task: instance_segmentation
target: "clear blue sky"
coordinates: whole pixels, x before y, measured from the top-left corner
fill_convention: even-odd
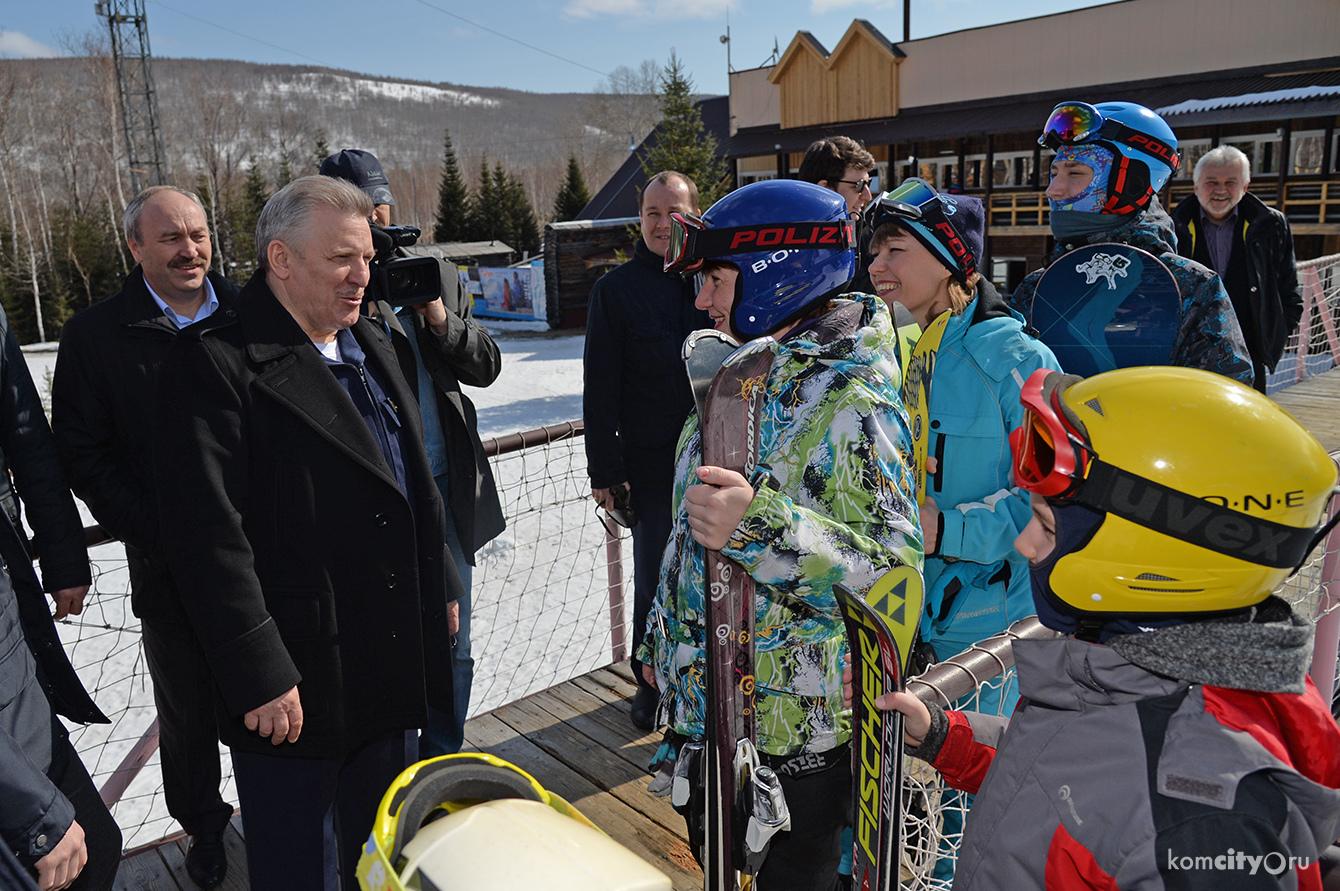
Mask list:
[[[808,30],[831,50],[854,18],[868,18],[893,42],[902,39],[902,0],[876,2],[849,0],[500,0],[464,3],[451,0],[264,0],[192,3],[187,0],[146,0],[151,49],[156,56],[221,58],[273,63],[324,65],[374,75],[477,86],[497,86],[540,92],[588,92],[617,66],[637,67],[648,58],[663,64],[673,49],[680,56],[700,93],[727,92],[727,48],[720,40],[730,22],[730,62],[736,70],[757,67],[769,60],[775,41],[783,52],[797,30]],[[35,2],[6,2],[0,13],[0,58],[60,55],[91,32],[105,33],[105,22],[95,15],[94,0],[39,0]],[[915,38],[1096,5],[1113,0],[913,0],[910,35]]]

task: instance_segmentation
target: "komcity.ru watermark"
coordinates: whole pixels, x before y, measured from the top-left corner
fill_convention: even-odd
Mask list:
[[[1167,852],[1167,868],[1169,872],[1180,871],[1246,871],[1250,875],[1257,875],[1259,870],[1276,877],[1292,869],[1304,869],[1311,865],[1310,859],[1273,852],[1262,854],[1250,854],[1230,848],[1224,853],[1217,855],[1176,856],[1170,848]]]

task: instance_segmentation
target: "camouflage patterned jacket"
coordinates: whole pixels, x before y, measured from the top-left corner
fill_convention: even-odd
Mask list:
[[[830,750],[850,738],[850,712],[842,708],[841,657],[847,651],[843,623],[832,592],[834,583],[865,591],[892,565],[922,565],[922,541],[909,464],[911,445],[908,421],[899,396],[893,329],[888,309],[874,296],[850,293],[825,315],[795,330],[780,344],[768,378],[753,502],[722,553],[742,566],[756,581],[756,659],[757,745],[761,752],[781,756]],[[682,502],[702,457],[698,416],[689,417],[679,442],[674,503],[679,506],[639,659],[654,668],[662,693],[661,717],[687,737],[704,733],[704,550],[692,537]]]

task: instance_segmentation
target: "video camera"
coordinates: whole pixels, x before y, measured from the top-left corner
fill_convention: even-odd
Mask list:
[[[395,226],[381,227],[370,223],[375,256],[370,266],[376,299],[382,300],[394,307],[429,303],[443,295],[439,260],[432,257],[396,257],[396,249],[415,245],[421,233],[418,228],[410,226]]]

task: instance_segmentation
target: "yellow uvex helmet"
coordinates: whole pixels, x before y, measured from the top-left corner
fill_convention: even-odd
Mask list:
[[[1025,424],[1013,437],[1017,482],[1057,503],[1081,503],[1106,515],[1085,543],[1058,557],[1050,577],[1051,594],[1065,611],[1113,616],[1151,616],[1226,612],[1260,603],[1296,569],[1319,539],[1318,529],[1337,480],[1337,467],[1318,442],[1288,413],[1261,394],[1219,374],[1178,367],[1142,367],[1115,370],[1086,379],[1037,371],[1024,387]]]

